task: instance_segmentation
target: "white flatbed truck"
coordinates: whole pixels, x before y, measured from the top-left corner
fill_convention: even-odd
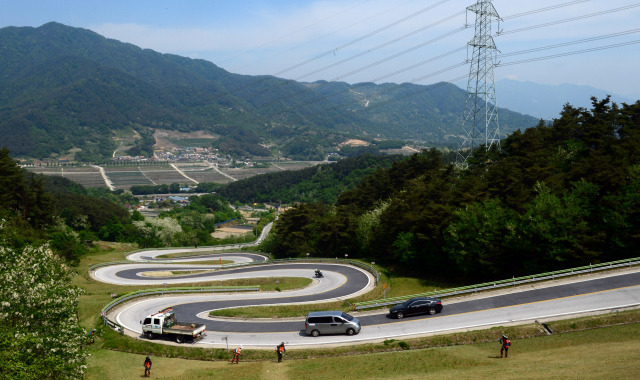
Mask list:
[[[151,340],[158,336],[167,336],[174,339],[178,343],[182,343],[188,340],[196,342],[205,336],[206,325],[202,324],[178,322],[175,317],[175,314],[172,308],[167,308],[156,313],[148,315],[141,323],[143,333],[147,339]]]

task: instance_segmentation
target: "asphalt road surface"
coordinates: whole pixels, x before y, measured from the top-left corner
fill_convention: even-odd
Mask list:
[[[352,298],[371,289],[373,280],[371,274],[359,268],[343,264],[306,263],[265,264],[184,276],[150,277],[145,272],[212,269],[220,267],[213,265],[179,264],[174,258],[170,264],[136,263],[100,268],[92,274],[97,280],[117,284],[175,284],[183,282],[214,281],[236,278],[267,277],[313,277],[314,269],[321,269],[325,277],[314,281],[309,287],[293,291],[222,294],[167,295],[133,301],[116,309],[113,317],[133,335],[141,334],[140,321],[147,315],[170,306],[174,308],[178,321],[206,324],[207,336],[197,344],[213,346],[239,345],[258,347],[271,347],[282,341],[292,346],[343,344],[466,330],[539,320],[602,310],[612,310],[640,305],[640,272],[612,274],[604,274],[599,278],[577,279],[573,282],[527,290],[520,290],[497,295],[488,295],[453,303],[443,300],[444,309],[441,314],[410,317],[401,320],[391,319],[386,310],[369,313],[353,313],[361,322],[363,329],[357,336],[331,336],[309,337],[304,332],[304,317],[282,320],[246,320],[209,318],[209,310],[248,306],[290,304],[308,304]],[[261,255],[234,253],[207,253],[201,248],[199,257],[190,256],[188,261],[225,259],[240,262],[265,260]],[[129,257],[133,260],[151,260],[168,250],[139,252]]]

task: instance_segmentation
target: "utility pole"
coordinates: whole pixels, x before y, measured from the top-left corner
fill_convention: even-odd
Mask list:
[[[473,49],[467,88],[467,93],[463,115],[463,133],[457,153],[456,164],[460,167],[466,168],[468,158],[473,154],[473,150],[481,146],[488,150],[494,145],[500,150],[500,137],[493,68],[497,65],[497,49],[492,36],[492,22],[501,20],[491,0],[477,0],[476,4],[470,6],[466,9],[476,14],[474,38],[467,45]]]

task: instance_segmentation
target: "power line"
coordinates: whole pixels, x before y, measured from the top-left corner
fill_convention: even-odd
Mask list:
[[[502,32],[501,35],[553,25],[611,13],[640,6],[640,4],[598,12],[591,14],[543,24],[506,32]],[[634,33],[636,31],[627,31],[610,35],[597,37],[576,41],[520,51],[501,55],[501,57],[512,56],[580,43],[583,43],[630,33]],[[393,25],[397,25],[402,20],[406,20],[425,12],[429,8],[425,8],[393,23],[389,24],[384,27],[360,37],[327,52],[323,55],[331,54],[338,48],[345,48],[389,28]],[[441,55],[384,75],[380,76],[372,81],[375,82],[402,73],[456,52],[463,50],[464,47],[452,50]],[[528,59],[501,64],[501,66],[521,64],[538,60],[555,58],[570,55],[578,54],[586,52],[621,46],[625,46],[625,44],[619,44],[607,47],[603,47],[591,49],[586,49],[576,52],[559,54],[542,57]],[[507,18],[523,17],[528,15],[588,1],[589,0],[578,0],[508,16]],[[374,63],[364,66],[341,75],[331,81],[336,81],[392,59],[402,54],[400,52]],[[460,63],[433,72],[412,80],[406,83],[415,83],[461,66],[464,64]],[[374,93],[372,96],[382,96],[394,90],[390,89],[388,90]],[[395,100],[390,100],[377,103],[368,107],[369,110],[374,106],[380,106]],[[355,102],[350,102],[342,105],[331,107],[328,109],[348,107]],[[273,87],[289,83],[284,81],[283,83],[270,86],[265,92],[273,88]],[[273,101],[265,105],[259,106],[256,108],[262,108],[275,102]],[[444,3],[447,1],[443,1],[433,5],[432,8]],[[241,88],[240,89],[252,86],[256,81]],[[397,38],[392,41],[396,42],[403,38]],[[405,38],[416,33],[408,33]],[[293,66],[300,67],[305,62]],[[276,101],[282,100],[292,96],[287,96]],[[451,17],[462,14],[460,13],[455,14]],[[334,93],[327,96],[332,96],[338,93]],[[258,82],[267,78],[261,78]],[[390,45],[391,41],[385,44]],[[365,52],[357,56],[362,56]],[[330,67],[338,66],[334,64]],[[356,100],[355,103],[360,104]],[[299,103],[296,107],[300,107]]]
[[[623,7],[602,11],[580,16],[555,21],[536,25],[525,27],[504,32],[505,31],[500,31],[496,33],[496,36],[501,36],[544,27],[546,27],[585,19],[603,15],[622,11],[638,7],[640,7],[640,3],[635,4]]]
[[[568,46],[583,43],[595,41],[610,38],[631,34],[640,32],[640,29],[633,29],[626,31],[604,35],[573,41],[540,47],[523,50],[509,53],[503,53],[497,57],[500,58],[508,57],[513,55],[517,55],[529,53],[543,50],[547,50],[555,48]]]
[[[604,50],[632,45],[640,43],[640,40],[635,40],[626,42],[593,48],[584,49],[552,55],[531,58],[522,60],[496,64],[496,67],[503,66],[508,66],[528,63],[543,60],[567,56],[587,53],[600,50]],[[425,79],[465,65],[467,63],[459,63],[412,80],[408,82],[413,84],[421,81]],[[617,33],[614,35],[622,35],[640,31],[640,29]],[[508,54],[509,56],[527,53],[531,51],[525,50],[520,52],[516,52]],[[555,44],[547,47],[536,49],[538,50],[554,48],[557,46]],[[595,37],[593,39],[609,38],[612,35],[605,35],[607,36]],[[466,77],[466,76],[446,82],[454,83],[459,80]],[[378,95],[390,92],[388,91],[375,93],[372,95]],[[583,42],[582,40],[578,41],[574,41],[573,44]]]
[[[542,47],[536,48],[510,53],[500,55],[500,58],[505,57],[566,46],[620,36],[633,33],[638,33],[640,29],[635,29],[626,31],[574,41]],[[579,0],[543,8],[509,16],[509,18],[513,18],[567,6],[589,1],[590,0]],[[575,52],[561,54],[538,58],[533,60],[549,59],[555,57],[559,57],[567,55],[573,55],[608,48],[624,46],[629,45],[624,43],[608,47],[604,47],[593,49],[587,49]],[[434,72],[410,81],[409,83],[414,83],[436,75],[462,65],[463,64],[457,64],[439,71]],[[430,59],[421,63],[372,80],[372,82],[376,82],[395,74],[407,71],[420,65],[435,60]],[[640,4],[596,13],[580,17],[580,18],[593,17],[597,15],[605,14],[640,6]],[[358,69],[344,75],[337,77],[332,80],[337,80],[362,70]],[[509,63],[509,65],[525,63],[531,60],[523,60],[517,62]],[[465,48],[460,48],[445,54],[447,55]],[[579,18],[574,18],[563,21],[565,22],[572,21]],[[500,64],[503,66],[508,64]]]
[[[399,70],[390,74],[380,77],[367,82],[377,82],[383,79],[428,63],[430,63],[465,49],[466,47],[455,49],[448,52],[413,65]],[[467,63],[463,62],[444,69],[436,71],[411,81],[408,83],[414,83],[458,67],[465,65]],[[350,90],[358,89],[367,85],[367,83],[361,83],[349,87]],[[339,94],[343,90],[339,90],[332,93],[324,95],[326,99]],[[392,90],[387,90],[372,94],[377,96],[383,95]],[[296,105],[299,107],[304,107],[316,102],[314,100],[301,105]],[[335,105],[327,111],[332,111],[341,106]],[[317,88],[324,86],[324,83]],[[283,100],[282,98],[277,100]],[[353,102],[357,104],[357,101]]]
[[[531,58],[512,62],[496,64],[496,67],[517,65],[522,64],[567,56],[587,53],[595,51],[622,47],[640,43],[640,40],[626,42],[593,48],[584,49],[552,55]],[[360,109],[353,109],[352,112],[359,112],[376,108],[409,97],[417,95],[430,90],[435,85],[430,85],[421,90],[395,98],[379,102]],[[423,80],[443,73],[467,65],[463,62],[441,69],[404,83],[414,84]],[[581,43],[587,40],[595,40],[633,33],[640,31],[640,29],[626,31],[597,37],[589,39],[574,41],[570,43],[558,45],[565,45]],[[335,105],[328,109],[321,111],[323,113],[352,106],[361,103],[357,99],[340,105]],[[371,98],[377,97],[381,97],[397,89],[399,85],[381,91],[375,92],[370,95]],[[451,80],[442,82],[452,84],[467,77],[467,75],[463,75]],[[534,48],[520,52],[516,52],[508,54],[510,56],[528,53]],[[535,49],[537,51],[554,48],[558,46],[556,45],[549,46]],[[462,49],[456,49],[452,51],[461,50]]]
[[[469,76],[465,74],[455,78],[424,87],[416,91],[404,95],[379,102],[357,109],[353,109],[350,111],[357,113],[364,111],[370,111],[410,97],[415,96],[447,84],[453,84]],[[640,39],[628,42],[588,49],[584,49],[571,52],[528,59],[506,63],[501,63],[496,66],[507,66],[523,64],[543,60],[586,53],[599,50],[609,49],[631,45],[640,43]],[[425,79],[462,66],[467,64],[463,62],[434,72],[424,76],[417,78],[405,83],[410,84],[414,84]],[[335,105],[327,109],[323,110],[311,115],[305,117],[312,117],[315,115],[323,114],[335,110],[341,110],[352,105],[361,103],[357,99],[340,105]],[[401,85],[397,85],[382,91],[374,92],[370,97],[381,97],[401,87]]]
[[[584,49],[558,54],[532,58],[523,60],[497,64],[496,66],[507,66],[523,64],[543,60],[567,56],[587,53],[595,51],[622,47],[636,44],[640,44],[640,40],[635,40],[621,43],[603,46],[595,48]],[[413,80],[407,83],[415,83],[427,78],[458,67],[465,65],[465,63],[460,63],[419,78]],[[467,77],[466,75],[442,82],[453,84],[458,81]],[[371,108],[383,105],[396,100],[392,100],[390,101],[380,102],[366,108]],[[390,92],[389,90],[376,93],[373,94],[376,95],[384,94]],[[432,87],[431,86],[424,87],[426,92]],[[421,93],[424,91],[419,91],[413,94],[416,95]],[[399,99],[403,99],[412,95],[400,97]]]
[[[316,56],[306,60],[284,69],[272,75],[277,76],[310,63],[327,55],[333,54],[338,51],[357,43],[393,27],[430,10],[451,0],[443,0],[433,5],[420,10],[384,26],[373,31],[367,34],[350,41],[335,48],[324,52]]]
[[[260,45],[259,48],[265,47],[273,43],[284,39],[300,31],[302,31],[322,22],[335,17],[335,15],[357,7],[371,0],[364,0],[360,2],[345,8],[341,10],[335,14],[326,17],[311,24],[307,25],[292,32],[290,32]],[[253,51],[257,49],[257,47],[241,53],[240,53],[219,63],[223,63],[236,58],[249,52]],[[240,67],[245,67],[251,64],[251,63]],[[303,46],[304,45],[298,45],[298,47]],[[308,42],[304,44],[311,43]],[[274,54],[274,56],[278,54]]]
[[[463,30],[467,27],[465,26],[449,32],[417,45],[411,47],[405,50],[357,69],[332,79],[331,82],[339,80],[343,78],[365,70],[376,66],[394,59],[428,45],[450,36]],[[297,92],[274,100],[262,106],[264,107],[299,94],[306,92],[306,90],[302,90]],[[447,17],[430,25],[430,27],[451,19],[453,17],[461,15],[461,12],[452,16]],[[393,42],[398,42],[396,38]],[[344,61],[339,62],[344,64]]]
[[[467,28],[466,27],[462,27],[457,29],[439,36],[423,43],[414,46],[410,48],[392,55],[380,60],[374,62],[370,64],[357,69],[350,72],[337,77],[333,81],[341,80],[346,77],[360,72],[370,68],[389,61],[414,51],[418,49],[443,39],[459,32]]]
[[[598,47],[585,49],[569,52],[562,53],[540,57],[532,58],[518,61],[514,61],[505,63],[501,63],[496,66],[507,66],[526,63],[556,58],[574,55],[597,51],[620,47],[627,46],[640,43],[640,40],[635,40],[622,43]]]
[[[413,65],[404,68],[383,76],[375,78],[370,81],[375,83],[392,76],[400,74],[423,65],[445,57],[461,51],[466,49],[466,47],[462,47],[447,52],[435,57],[425,60]]]
[[[374,31],[343,44],[333,49],[320,54],[310,59],[301,62],[273,74],[273,76],[277,76],[294,69],[301,67],[325,56],[330,54],[334,54],[337,51],[345,48],[390,28],[433,9],[451,0],[441,0],[441,1],[419,10],[411,14],[375,30]],[[219,95],[218,98],[249,88],[267,80],[268,77],[261,77],[260,79],[247,83],[244,85]],[[277,86],[283,86],[286,82],[277,84]],[[263,92],[268,90],[267,88]]]
[[[368,54],[407,38],[445,22],[465,13],[463,11],[458,13],[444,18],[426,26],[413,31],[404,35],[391,40],[376,46],[372,48],[340,61],[316,70],[310,73],[305,74],[293,80],[298,80],[336,66],[337,66]],[[333,80],[339,80],[342,78],[338,77],[339,78]],[[416,47],[418,48],[422,46]]]
[[[419,30],[405,35],[340,61],[313,71],[294,79],[297,81],[306,77],[353,60],[374,51],[410,36],[420,31],[458,16],[465,12],[459,12]],[[331,79],[330,81],[338,81],[360,72],[376,66],[434,42],[434,39],[423,44],[418,45],[404,51],[362,67],[356,69]],[[387,29],[391,26],[415,16],[442,4],[447,1],[442,1],[427,8],[424,8],[406,17],[359,38],[342,45],[339,48],[345,47],[362,40],[383,30]],[[514,18],[555,9],[588,1],[590,0],[577,0],[525,12],[509,16],[509,18]],[[567,22],[602,14],[628,9],[630,7],[624,7],[607,11],[599,12],[595,14],[557,21],[556,23]],[[285,72],[295,67],[299,67],[311,61],[307,60],[282,71],[280,73]],[[335,49],[316,56],[313,60],[334,52]],[[527,28],[534,28],[550,25],[552,23],[549,23]],[[452,34],[465,29],[463,28],[446,35]],[[516,31],[511,31],[503,34],[513,33]],[[273,102],[275,102],[283,99],[278,99]]]
[[[511,19],[529,15],[543,12],[560,8],[573,5],[590,1],[591,0],[575,0],[577,1],[572,1],[565,3],[555,5],[534,10],[524,12],[503,17],[502,18],[503,21],[509,19]]]

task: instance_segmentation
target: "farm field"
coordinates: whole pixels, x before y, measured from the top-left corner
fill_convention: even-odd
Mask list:
[[[281,171],[282,170],[270,165],[268,168],[220,168],[220,171],[238,180],[239,180],[255,176],[255,175],[264,174],[268,173]]]
[[[176,183],[186,183],[191,184],[196,182],[190,180],[183,175],[173,167],[169,165],[159,165],[157,166],[144,166],[138,167],[144,176],[155,184]]]
[[[226,184],[233,181],[232,179],[219,172],[213,168],[211,164],[202,162],[204,163],[176,163],[175,166],[179,168],[184,174],[198,182],[205,182],[221,184]]]
[[[142,185],[159,185],[176,183],[190,185],[203,182],[226,184],[234,181],[252,177],[261,174],[286,170],[300,170],[317,164],[320,162],[283,162],[271,163],[265,168],[256,168],[252,167],[238,168],[219,167],[217,171],[211,164],[206,162],[182,163],[166,164],[168,163],[154,164],[145,163],[140,165],[132,164],[105,165],[101,167],[105,175],[115,189],[129,190],[131,186]],[[107,187],[105,180],[100,172],[100,167],[84,165],[82,166],[58,166],[36,167],[25,167],[29,172],[50,176],[57,176],[67,178],[88,188],[101,187]]]
[[[98,187],[106,187],[104,179],[97,168],[90,166],[79,166],[71,167],[65,166],[63,167],[26,167],[27,170],[33,173],[66,178],[89,188]]]
[[[156,184],[143,174],[137,166],[104,166],[105,174],[110,180],[116,189],[122,189],[126,190],[135,185],[152,185]]]

